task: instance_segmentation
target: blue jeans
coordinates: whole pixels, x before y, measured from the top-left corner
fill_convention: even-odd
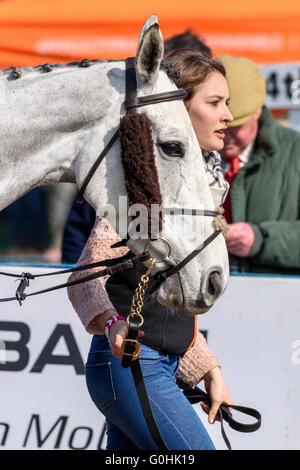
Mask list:
[[[112,355],[110,344],[104,335],[94,335],[91,346],[86,366],[86,376],[87,386],[91,397],[97,407],[107,420],[107,450],[158,450],[150,434],[140,406],[130,368],[122,368],[120,360]],[[171,354],[164,354],[147,345],[140,343],[142,351],[140,361],[145,383],[155,418],[164,441],[170,450],[211,450],[215,448],[206,430],[197,414],[175,382],[175,374],[179,366],[179,359],[177,355]]]

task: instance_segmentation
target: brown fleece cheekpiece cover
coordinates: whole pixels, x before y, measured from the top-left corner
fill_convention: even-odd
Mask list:
[[[133,204],[142,204],[147,208],[148,214],[148,233],[150,233],[151,225],[151,204],[156,204],[161,206],[162,200],[155,161],[154,147],[150,122],[146,115],[140,114],[129,114],[121,118],[120,125],[121,158],[125,175],[125,181],[127,193],[129,201],[129,206]],[[162,222],[161,211],[159,214],[159,231],[161,231]]]

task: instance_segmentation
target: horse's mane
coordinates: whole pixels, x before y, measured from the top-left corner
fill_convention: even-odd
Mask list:
[[[93,65],[99,63],[104,63],[119,62],[123,59],[117,60],[112,60],[90,59],[85,58],[80,61],[73,61],[66,63],[58,63],[52,64],[46,63],[41,65],[33,66],[23,66],[19,68],[13,66],[4,69],[0,69],[0,75],[5,76],[12,80],[21,78],[25,74],[32,72],[48,73],[56,69],[64,67],[78,67],[85,68]],[[178,79],[179,77],[179,72],[174,69],[166,60],[161,60],[160,68],[166,72],[168,76],[171,80]]]
[[[97,63],[118,62],[117,60],[107,60],[93,59],[91,60],[86,58],[80,61],[73,61],[66,63],[57,63],[53,64],[47,63],[39,65],[33,66],[23,66],[18,68],[13,66],[4,69],[0,69],[0,73],[5,76],[9,76],[13,79],[21,78],[25,73],[36,72],[46,73],[56,69],[66,67],[66,68],[71,67],[80,67],[85,68],[93,65]]]

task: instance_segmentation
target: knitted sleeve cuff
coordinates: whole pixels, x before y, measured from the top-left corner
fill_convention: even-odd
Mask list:
[[[248,253],[248,257],[252,257],[258,254],[262,247],[263,243],[263,236],[261,231],[257,225],[253,224],[251,224],[252,230],[253,228],[255,238],[254,239],[254,243],[249,254]]]
[[[220,366],[218,362],[217,358],[207,345],[206,341],[203,335],[198,331],[193,347],[184,354],[180,361],[180,364],[178,372],[178,376],[193,388],[199,383],[206,373],[218,366]]]

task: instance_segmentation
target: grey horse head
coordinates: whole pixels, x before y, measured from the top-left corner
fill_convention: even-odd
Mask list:
[[[0,178],[1,207],[5,207],[34,187],[40,185],[66,181],[76,183],[81,186],[90,168],[119,125],[120,119],[126,112],[124,105],[125,85],[125,66],[123,61],[92,61],[87,63],[58,64],[49,70],[42,67],[22,68],[18,71],[8,70],[0,72],[1,134],[1,162],[2,172]],[[154,155],[162,206],[214,210],[215,206],[207,176],[207,168],[183,101],[171,101],[140,107],[139,112],[147,117],[151,127]],[[178,273],[161,285],[158,294],[158,300],[163,304],[184,308],[187,313],[194,315],[207,311],[226,287],[229,275],[227,251],[223,237],[219,236],[204,250]],[[131,237],[127,243],[134,254],[143,251],[146,246],[151,255],[165,259],[154,267],[155,271],[176,265],[207,238],[214,230],[212,217],[195,218],[187,215],[180,219],[164,214],[162,224],[164,242],[148,239]],[[119,204],[126,199],[127,193],[124,173],[120,158],[120,142],[116,141],[86,189],[85,197],[101,217],[106,213],[110,223],[118,230],[121,221],[128,217],[128,204]],[[136,55],[138,90],[138,97],[176,90],[176,86],[161,67],[163,54],[163,42],[156,18],[153,14],[142,28]]]

